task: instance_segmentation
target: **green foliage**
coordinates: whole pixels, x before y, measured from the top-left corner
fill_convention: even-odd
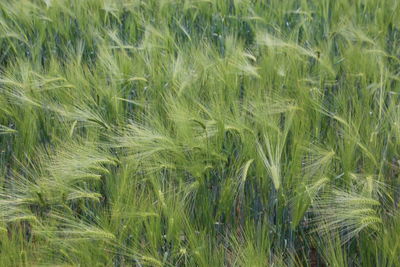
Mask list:
[[[0,266],[367,266],[400,266],[400,218],[399,214],[400,134],[400,3],[396,0],[300,0],[296,1],[204,0],[2,0],[0,4]]]

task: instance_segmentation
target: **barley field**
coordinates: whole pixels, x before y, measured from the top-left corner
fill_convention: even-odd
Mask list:
[[[400,266],[400,0],[1,0],[0,5],[0,266],[89,266],[139,266],[244,266],[374,267]]]

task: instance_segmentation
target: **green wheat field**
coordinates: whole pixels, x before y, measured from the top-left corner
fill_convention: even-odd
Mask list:
[[[346,266],[373,267],[400,266],[400,25],[400,0],[0,0],[0,267],[79,266],[85,267],[168,266],[234,267],[281,266],[337,267]]]

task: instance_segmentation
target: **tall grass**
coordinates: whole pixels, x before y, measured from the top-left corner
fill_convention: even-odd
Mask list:
[[[399,198],[400,150],[400,2],[393,0],[311,0],[307,1],[193,0],[2,0],[0,8],[0,266],[399,266],[400,215],[398,209]]]

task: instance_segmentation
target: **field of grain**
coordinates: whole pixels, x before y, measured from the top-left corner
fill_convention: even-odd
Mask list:
[[[137,266],[244,266],[374,267],[400,266],[400,61],[400,0],[34,0],[0,0],[0,266],[110,266],[114,267]]]

